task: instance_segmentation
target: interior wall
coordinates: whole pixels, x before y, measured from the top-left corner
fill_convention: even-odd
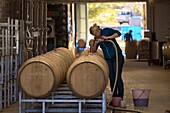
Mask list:
[[[169,11],[170,7],[170,3],[158,3],[160,4],[155,4],[154,7],[154,13],[153,17],[154,23],[153,22],[154,26],[154,30],[156,33],[156,37],[158,41],[167,41],[167,39],[165,38],[169,33],[170,35],[170,16]]]

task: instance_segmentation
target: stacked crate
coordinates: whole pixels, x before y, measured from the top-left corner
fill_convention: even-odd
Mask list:
[[[149,39],[145,38],[146,39],[141,39],[143,40],[139,41],[138,46],[138,57],[139,61],[141,59],[148,59],[149,55]]]
[[[18,65],[19,49],[18,51],[19,43],[19,31],[18,20],[15,20],[8,18],[7,23],[0,23],[0,58],[1,56],[0,62],[1,60],[0,69],[0,111],[4,108],[9,107],[11,103],[12,103],[16,102],[17,98],[17,83],[16,79],[17,75]]]

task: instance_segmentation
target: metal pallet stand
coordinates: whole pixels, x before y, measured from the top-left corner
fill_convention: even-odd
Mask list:
[[[60,86],[57,90],[57,91],[52,93],[52,95],[45,99],[33,99],[25,96],[25,94],[20,91],[19,94],[19,113],[37,112],[44,113],[50,112],[61,113],[105,113],[106,111],[106,95],[105,91],[98,97],[91,99],[87,100],[85,99],[81,99],[75,96],[69,89],[68,85],[65,83],[64,83],[60,85]]]
[[[19,55],[19,21],[8,17],[7,22],[8,23],[0,23],[0,63],[1,61],[0,66],[0,112],[4,108],[10,107],[10,104],[16,102],[18,95],[18,87],[16,79],[17,77],[18,69],[19,65],[18,61]]]

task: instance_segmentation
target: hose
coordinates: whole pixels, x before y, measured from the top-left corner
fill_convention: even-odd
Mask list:
[[[114,46],[116,54],[116,69],[115,80],[113,88],[113,92],[114,91],[116,86],[118,75],[118,53],[117,48],[114,42],[110,40],[106,40],[104,41],[111,42]]]
[[[111,42],[114,46],[116,54],[116,69],[115,80],[113,88],[113,92],[114,91],[116,86],[118,75],[118,53],[117,48],[114,42],[110,40],[107,40],[99,39],[97,40],[104,41]],[[93,41],[95,40],[91,40],[91,43],[89,44],[92,49],[92,45],[95,43]],[[91,48],[90,50],[92,51]]]

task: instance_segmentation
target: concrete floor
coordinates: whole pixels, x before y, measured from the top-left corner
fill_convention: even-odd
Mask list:
[[[149,67],[147,62],[127,62],[126,64],[125,62],[125,67],[123,71],[123,77],[125,85],[125,94],[127,97],[127,103],[128,105],[132,105],[132,102],[131,89],[136,88],[142,88],[151,89],[149,106],[148,107],[138,108],[148,113],[164,113],[166,109],[170,109],[170,69],[163,69],[162,66],[156,65],[152,65],[150,66]]]
[[[163,69],[163,67],[158,65],[154,65],[148,66],[148,63],[145,61],[130,60],[126,60],[125,63],[123,71],[123,77],[125,90],[126,104],[127,105],[126,109],[135,109],[143,111],[143,113],[165,113],[165,110],[170,109],[170,69]],[[132,92],[131,90],[136,88],[145,89],[151,89],[151,92],[149,98],[149,106],[147,107],[134,107],[133,101]],[[18,113],[18,101],[16,104],[12,104],[9,109],[3,109],[2,113]],[[109,88],[107,87],[107,102],[111,96],[111,92],[108,90]],[[112,110],[107,109],[107,113],[112,113]],[[118,113],[131,113],[129,112],[115,112]]]

